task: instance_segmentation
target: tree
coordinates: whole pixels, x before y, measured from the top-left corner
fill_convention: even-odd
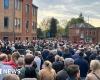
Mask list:
[[[49,28],[50,22],[50,18],[44,18],[41,22],[39,26],[43,29],[41,30],[48,30]]]
[[[84,18],[82,13],[80,13],[79,18],[83,20],[84,22]]]
[[[65,29],[67,24],[67,20],[66,19],[62,19],[61,21],[60,19],[60,22],[57,28],[57,36],[60,37],[66,37],[66,30]]]
[[[83,14],[81,12],[78,18],[76,18],[76,22],[79,23],[84,23],[85,22],[84,19]]]
[[[85,23],[84,18],[82,14],[81,12],[78,18],[72,18],[69,22],[68,20],[67,27],[73,25],[75,25],[81,23]]]
[[[78,23],[78,19],[77,18],[73,18],[69,21],[68,22],[66,27],[68,27],[72,25],[76,25]]]
[[[59,27],[57,31],[57,35],[58,37],[62,37],[65,36],[66,32],[65,34],[65,28],[61,27]]]
[[[48,35],[47,35],[49,32],[50,20],[52,19],[48,18],[44,18],[41,22],[39,26],[40,26],[43,31],[44,36],[46,39]]]
[[[68,36],[69,31],[69,27],[73,26],[72,25],[76,26],[76,24],[85,23],[85,21],[82,13],[80,13],[79,17],[75,18],[72,18],[70,21],[69,20],[65,29],[67,36]]]
[[[51,18],[50,25],[50,37],[56,37],[57,31],[57,27],[58,23],[59,23],[57,19],[53,18]]]
[[[44,37],[43,34],[43,30],[42,32],[41,28],[37,28],[37,38],[43,38]]]
[[[65,29],[65,36],[68,37],[69,31],[69,26],[66,26]]]
[[[59,21],[60,23],[59,22],[60,27],[61,27],[65,28],[67,24],[67,20],[65,19],[63,19]]]

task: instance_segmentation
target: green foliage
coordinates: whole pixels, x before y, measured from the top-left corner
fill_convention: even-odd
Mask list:
[[[84,23],[85,21],[84,22],[84,18],[81,12],[78,18],[73,18],[68,22],[67,26],[76,25],[74,24]]]
[[[40,26],[42,30],[38,29],[37,32],[39,38],[46,38],[60,36],[60,37],[64,36],[68,36],[69,31],[69,27],[72,25],[75,25],[81,23],[85,23],[84,18],[81,12],[79,16],[80,17],[74,18],[71,19],[71,20],[67,22],[68,21],[64,19],[64,20],[59,21],[55,18],[44,18],[41,22],[39,26]]]
[[[49,33],[49,29],[43,31],[44,34],[44,38],[49,38],[50,37]]]
[[[73,18],[69,21],[68,22],[65,28],[66,37],[67,35],[68,37],[69,32],[69,28],[71,25],[75,25],[81,23],[85,23],[84,18],[82,14],[81,12],[78,18]]]
[[[65,28],[59,27],[57,31],[57,36],[61,37],[64,36],[65,36],[66,32],[65,34]]]
[[[65,36],[68,37],[69,32],[69,28],[70,27],[66,26],[65,31]]]
[[[51,18],[50,25],[50,37],[56,37],[57,31],[57,27],[58,23],[59,23],[57,19],[53,18]]]
[[[37,28],[37,38],[39,38],[39,39],[44,37],[43,32],[41,29],[42,28]]]

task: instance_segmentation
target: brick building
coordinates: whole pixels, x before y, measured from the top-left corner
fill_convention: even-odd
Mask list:
[[[83,41],[86,42],[91,42],[95,43],[100,42],[100,27],[94,27],[91,25],[87,23],[83,23],[79,24],[73,25],[69,27],[69,32],[68,36],[70,41],[75,42]]]
[[[36,39],[37,35],[36,33],[37,27],[37,11],[38,7],[33,4],[32,5],[32,0],[0,0],[0,39],[5,40],[16,40],[14,39],[19,40],[27,40],[25,39],[29,40]]]

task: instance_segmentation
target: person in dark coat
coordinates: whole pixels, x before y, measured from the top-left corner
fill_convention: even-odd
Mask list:
[[[63,56],[64,60],[66,58],[72,58],[72,54],[70,53],[68,48],[66,48],[64,53]]]
[[[66,80],[68,77],[67,69],[69,65],[73,65],[74,64],[74,60],[71,58],[66,58],[64,61],[64,68],[60,71],[57,73],[56,80]]]
[[[50,52],[46,59],[47,60],[51,62],[52,64],[55,60],[55,55],[54,54]]]
[[[56,55],[55,58],[55,63],[54,61],[52,65],[53,69],[57,72],[56,73],[61,70],[63,69],[63,62],[60,61],[60,56]]]
[[[72,57],[74,60],[78,58],[79,58],[79,56],[80,50],[77,50],[73,56],[72,54]]]
[[[72,55],[76,54],[74,53],[76,52],[72,49],[74,48],[69,47],[69,53]]]
[[[44,62],[49,55],[49,51],[47,46],[43,51],[42,54],[42,56],[44,60]]]
[[[85,55],[83,54],[85,53],[81,52],[79,54],[80,57],[77,59],[76,59],[74,63],[78,65],[79,65],[80,71],[80,75],[83,80],[86,76],[89,69],[89,65],[87,61],[85,60],[83,56]]]
[[[24,65],[20,70],[20,74],[19,75],[20,79],[27,78],[37,78],[36,68],[37,66],[35,62],[34,61],[34,56],[32,54],[28,54],[26,55],[25,56],[25,60],[24,58],[25,63],[25,67]]]

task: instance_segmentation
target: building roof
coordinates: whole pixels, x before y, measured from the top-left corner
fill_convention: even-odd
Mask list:
[[[32,6],[38,9],[38,7],[36,5],[32,4]]]
[[[96,27],[88,23],[79,23],[77,24],[71,25],[70,28],[94,28]]]

